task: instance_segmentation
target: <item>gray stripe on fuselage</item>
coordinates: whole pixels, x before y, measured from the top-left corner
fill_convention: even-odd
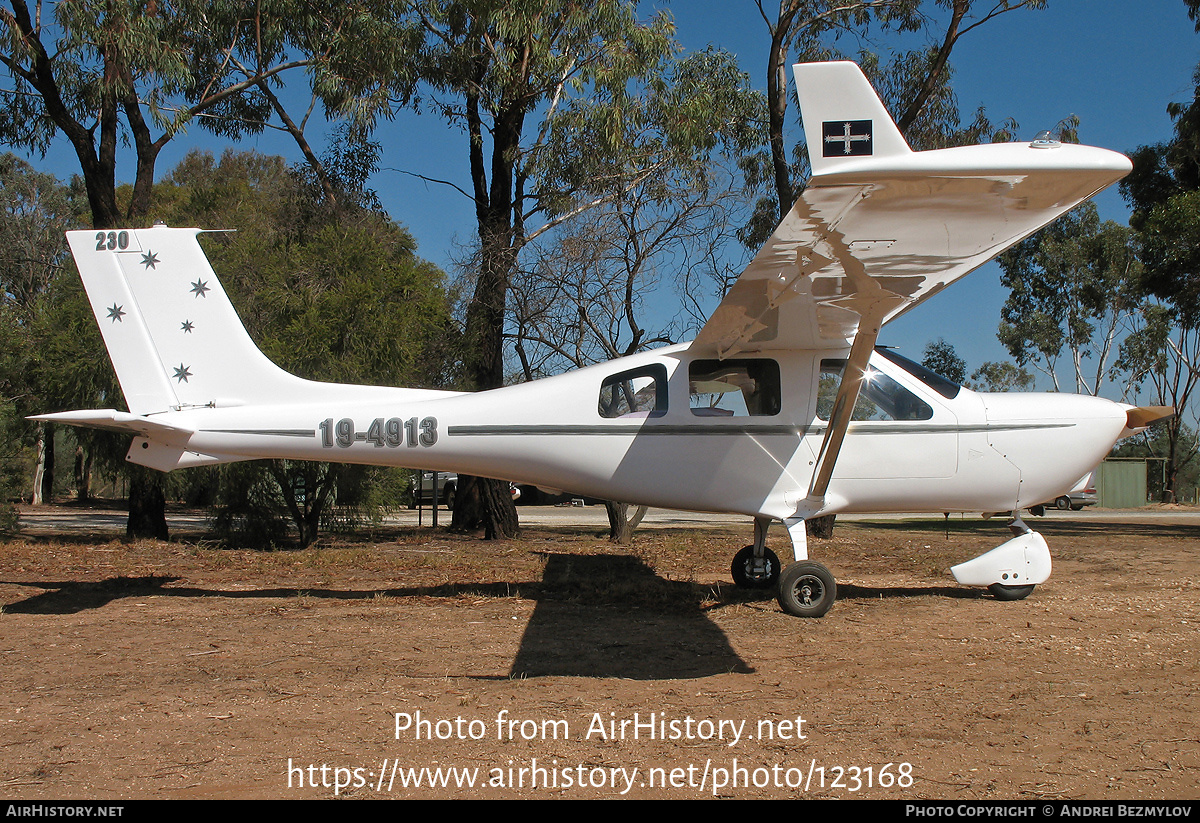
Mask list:
[[[806,427],[790,425],[688,425],[654,424],[636,426],[620,425],[537,425],[515,424],[511,425],[452,425],[447,428],[449,436],[571,436],[697,435],[705,436],[740,435],[804,436],[810,434],[824,434],[827,424],[816,424]],[[848,434],[949,433],[990,432],[1073,427],[1075,423],[1028,423],[991,425],[985,424],[966,426],[936,425],[907,422],[889,422],[885,423],[860,422],[851,424]]]
[[[260,435],[290,437],[304,437],[311,438],[316,436],[316,430],[258,429],[201,429],[206,433]]]

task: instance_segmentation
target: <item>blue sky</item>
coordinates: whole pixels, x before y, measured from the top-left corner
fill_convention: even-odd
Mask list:
[[[1050,0],[1047,10],[1011,12],[966,35],[954,52],[955,90],[964,113],[984,105],[994,122],[1010,116],[1020,124],[1018,135],[1025,140],[1072,114],[1079,116],[1082,142],[1122,151],[1168,139],[1172,133],[1166,103],[1189,99],[1193,90],[1192,74],[1200,57],[1200,40],[1181,0]],[[375,137],[383,144],[382,167],[372,182],[392,217],[410,228],[418,242],[420,255],[446,266],[456,243],[469,243],[474,231],[473,207],[465,197],[448,187],[428,184],[397,170],[449,179],[468,189],[465,136],[449,129],[438,116],[404,114],[382,125]],[[940,336],[951,342],[972,370],[985,360],[1008,359],[995,334],[1005,294],[999,283],[999,268],[991,263],[886,327],[879,340],[918,358],[926,343]],[[763,88],[768,33],[752,0],[661,0],[644,5],[668,10],[676,20],[680,42],[688,51],[716,45],[734,53],[754,84]],[[198,128],[169,145],[159,162],[159,174],[167,173],[189,149],[200,147],[219,153],[223,144]],[[299,152],[286,136],[271,132],[238,144],[300,162]],[[1097,198],[1102,218],[1124,221],[1128,211],[1114,187]],[[75,171],[71,155],[60,148],[36,165],[65,178]],[[793,129],[788,139],[800,140],[799,129]]]

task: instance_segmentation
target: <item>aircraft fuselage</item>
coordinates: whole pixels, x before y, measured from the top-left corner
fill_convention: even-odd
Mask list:
[[[657,350],[537,381],[476,394],[356,387],[363,399],[340,401],[333,397],[313,403],[185,410],[151,416],[193,432],[181,445],[190,452],[231,457],[312,459],[449,471],[506,479],[602,498],[679,509],[723,511],[780,519],[792,516],[806,497],[827,425],[823,405],[836,381],[842,351],[782,352],[715,361],[694,357],[684,345]],[[948,397],[877,351],[871,358],[872,383],[887,386],[877,397],[865,388],[820,513],[843,511],[1008,511],[1042,502],[1067,490],[1101,460],[1125,427],[1127,407],[1103,399],[1056,394],[982,394],[959,388]],[[646,402],[644,406],[611,399],[623,389]],[[738,383],[765,391],[765,402]]]

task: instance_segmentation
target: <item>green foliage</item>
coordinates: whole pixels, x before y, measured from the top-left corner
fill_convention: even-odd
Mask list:
[[[18,433],[13,431],[19,419],[13,412],[11,404],[0,398],[0,532],[13,531],[17,525],[17,512],[13,502],[21,497],[21,490],[28,487],[30,458],[29,450],[23,447]]]
[[[1200,189],[1176,194],[1149,210],[1141,221],[1142,254],[1145,267],[1142,284],[1147,291],[1167,301],[1175,307],[1180,322],[1190,327],[1200,326]]]
[[[0,64],[10,88],[0,99],[0,140],[43,153],[56,135],[64,136],[76,154],[94,226],[112,227],[123,221],[140,221],[150,207],[156,160],[163,147],[194,123],[228,138],[261,132],[274,119],[295,139],[319,178],[328,200],[337,194],[304,135],[310,113],[320,104],[326,116],[369,132],[379,116],[390,116],[392,102],[412,95],[413,55],[419,41],[419,24],[407,10],[376,0],[268,0],[250,6],[229,0],[179,0],[169,3],[120,0],[38,3],[31,9],[27,0],[10,0],[11,12],[0,13]],[[134,187],[124,214],[118,209],[114,193],[120,144],[130,144],[136,157]],[[283,78],[302,75],[309,79],[308,113],[292,118],[278,92]]]
[[[1147,292],[1169,302],[1174,308],[1180,322],[1191,327],[1200,326],[1200,257],[1196,243],[1200,233],[1200,84],[1199,67],[1194,75],[1195,93],[1190,103],[1171,103],[1166,107],[1174,122],[1175,134],[1171,141],[1138,148],[1133,154],[1134,170],[1121,183],[1121,192],[1133,208],[1130,224],[1140,232],[1145,269],[1142,283]],[[1192,4],[1190,13],[1195,17],[1195,8]]]
[[[38,297],[46,291],[70,258],[62,233],[66,229],[85,225],[85,207],[72,189],[63,185],[52,175],[37,172],[31,165],[10,153],[0,155],[0,303],[22,312],[29,312]]]
[[[1032,365],[1052,379],[1056,390],[1059,386],[1058,364],[1061,358],[1068,357],[1077,389],[1096,395],[1108,373],[1120,330],[1141,307],[1140,282],[1141,267],[1132,230],[1111,221],[1101,222],[1093,203],[1085,203],[997,258],[1003,271],[1002,284],[1011,291],[1003,309],[999,337],[1019,365]],[[1089,371],[1084,360],[1090,360],[1092,367]]]
[[[233,464],[221,468],[217,497],[212,508],[212,525],[215,533],[231,545],[259,548],[278,548],[294,544],[309,545],[323,532],[349,532],[367,522],[377,522],[385,511],[397,508],[405,501],[407,473],[397,469],[297,461],[272,460]]]
[[[283,490],[260,461],[222,466],[217,494],[210,516],[214,533],[223,540],[233,545],[260,548],[272,548],[288,543],[290,520]]]
[[[1132,388],[1149,382],[1154,403],[1175,407],[1176,415],[1159,425],[1166,441],[1160,452],[1164,459],[1164,502],[1174,498],[1181,474],[1195,457],[1194,437],[1184,423],[1185,414],[1194,419],[1192,396],[1200,380],[1200,258],[1195,249],[1200,235],[1200,69],[1194,75],[1195,90],[1191,103],[1171,103],[1166,107],[1176,126],[1172,141],[1139,148],[1134,154],[1134,170],[1121,184],[1122,192],[1133,208],[1130,224],[1138,232],[1143,269],[1138,280],[1141,289],[1162,302],[1149,302],[1132,331],[1122,345],[1118,365],[1130,372]],[[1188,1],[1191,16],[1195,19],[1196,3]]]
[[[32,446],[39,435],[53,431],[23,419],[28,415],[71,408],[121,405],[109,360],[95,356],[104,347],[63,237],[64,231],[86,225],[86,205],[74,187],[64,185],[8,153],[0,157],[0,393],[0,425],[4,426],[7,451],[0,459],[9,460],[9,494],[28,495],[36,453]],[[68,438],[64,445],[84,447],[89,463],[99,458],[101,467],[107,470],[124,463],[113,451],[120,438],[97,431],[79,431]],[[45,481],[48,491],[54,487],[54,474]]]
[[[966,382],[967,370],[965,361],[959,357],[951,344],[939,337],[936,341],[932,341],[926,345],[921,363],[926,368],[941,376],[961,385]]]
[[[443,272],[416,256],[412,235],[379,212],[354,205],[355,197],[343,198],[335,209],[319,201],[320,191],[277,159],[229,151],[218,162],[206,154],[190,154],[155,191],[155,215],[169,223],[237,228],[236,232],[208,235],[206,251],[252,337],[268,357],[283,368],[308,379],[332,382],[402,386],[443,386],[456,378],[457,336],[450,317]],[[225,538],[243,545],[277,546],[297,535],[301,545],[313,541],[322,529],[353,526],[401,503],[405,485],[396,472],[366,467],[292,461],[259,461],[222,467],[213,513],[215,528]]]
[[[762,128],[765,112],[761,95],[751,88],[749,78],[738,68],[735,56],[712,47],[680,58],[666,58],[644,72],[635,94],[579,96],[571,99],[551,121],[546,147],[532,156],[531,168],[543,190],[552,194],[546,214],[557,215],[577,207],[581,197],[625,196],[634,186],[661,200],[678,194],[669,181],[681,180],[703,192],[710,183],[711,165],[721,157],[734,158],[760,144],[765,135]]]
[[[971,381],[967,386],[973,390],[989,392],[1020,391],[1033,391],[1035,382],[1034,376],[1026,370],[1006,361],[989,361],[984,363],[971,374]]]

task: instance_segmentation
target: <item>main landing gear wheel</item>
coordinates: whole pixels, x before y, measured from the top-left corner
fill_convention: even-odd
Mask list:
[[[778,600],[783,610],[798,617],[820,617],[826,614],[832,606],[836,598],[837,588],[832,574],[823,565],[809,561],[798,561],[787,567],[781,574]]]
[[[731,573],[735,584],[740,587],[755,589],[767,589],[773,587],[779,579],[781,566],[778,556],[768,548],[764,548],[764,555],[760,563],[755,563],[754,546],[750,545],[738,551],[732,562]]]
[[[988,591],[999,601],[1015,601],[1025,599],[1034,591],[1035,585],[1013,586],[996,583],[989,586]]]

